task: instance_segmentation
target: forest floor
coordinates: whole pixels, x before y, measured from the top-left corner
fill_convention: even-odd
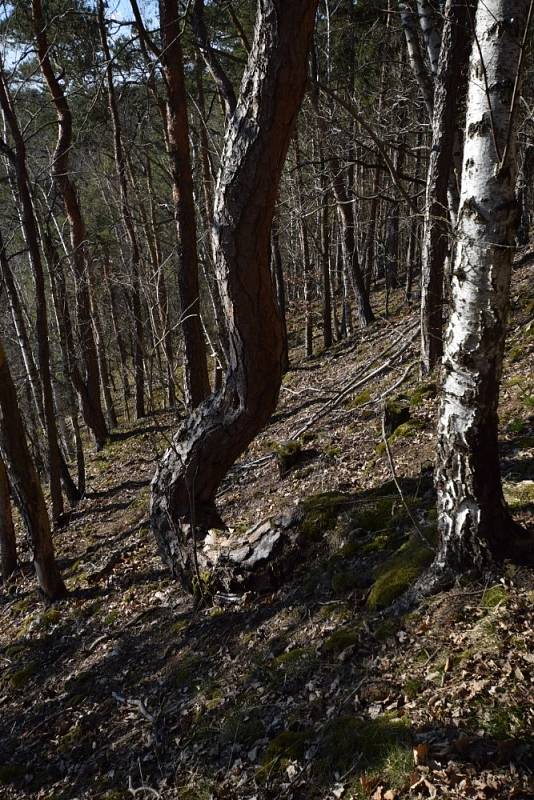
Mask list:
[[[302,503],[312,546],[278,591],[258,597],[246,595],[240,604],[197,609],[162,565],[148,523],[149,484],[156,463],[177,424],[172,413],[160,413],[135,425],[123,425],[103,451],[88,458],[88,495],[54,537],[70,594],[67,600],[47,606],[37,592],[28,562],[0,595],[0,796],[3,800],[96,798],[118,800],[129,797],[191,800],[365,798],[392,800],[403,798],[534,798],[534,690],[533,571],[510,564],[484,584],[469,580],[397,617],[387,606],[427,564],[433,552],[414,531],[414,520],[428,542],[435,542],[435,511],[432,474],[437,397],[435,382],[418,383],[416,367],[390,395],[405,419],[388,440],[408,512],[395,487],[381,432],[381,395],[401,379],[416,356],[416,342],[367,385],[357,379],[387,361],[386,347],[400,348],[416,318],[397,293],[392,300],[389,320],[381,319],[362,334],[306,361],[296,334],[277,412],[224,484],[219,503],[230,528],[240,531],[272,514]],[[526,259],[514,270],[512,323],[508,342],[501,405],[502,470],[508,499],[521,523],[531,527],[534,516],[534,320],[533,259]],[[312,424],[295,447],[284,444],[351,380],[356,386]],[[295,461],[282,478],[273,452]]]

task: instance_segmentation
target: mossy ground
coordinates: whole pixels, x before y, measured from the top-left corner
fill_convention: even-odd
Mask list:
[[[296,565],[291,582],[271,594],[212,609],[195,606],[163,567],[153,538],[143,523],[154,465],[176,426],[176,413],[158,414],[138,424],[122,423],[118,438],[97,457],[88,450],[88,494],[54,541],[71,594],[63,603],[46,608],[37,592],[21,536],[22,572],[0,594],[0,765],[0,794],[10,800],[99,800],[138,796],[159,796],[161,800],[257,797],[261,800],[294,795],[295,800],[331,800],[342,782],[346,798],[370,798],[379,786],[419,800],[409,788],[423,773],[446,800],[459,791],[442,783],[449,768],[470,778],[473,798],[478,781],[495,786],[494,798],[528,795],[534,721],[530,699],[534,645],[531,620],[534,583],[530,570],[508,567],[485,582],[472,581],[426,601],[405,616],[393,616],[388,602],[412,580],[430,557],[415,540],[412,523],[391,480],[387,458],[374,450],[381,439],[380,410],[374,402],[403,373],[389,372],[317,422],[299,441],[313,441],[315,457],[280,480],[273,458],[249,469],[246,464],[270,453],[307,423],[323,395],[327,398],[398,336],[397,321],[412,319],[400,290],[392,296],[390,323],[377,322],[354,340],[305,364],[300,350],[292,352],[293,369],[285,380],[277,415],[244,454],[242,468],[229,476],[218,502],[229,524],[244,527],[298,505],[302,510],[301,534],[311,542],[305,561]],[[506,362],[500,413],[505,493],[522,524],[532,522],[532,422],[530,360],[534,339],[527,335],[524,303],[519,303],[511,329],[523,351]],[[404,496],[420,527],[430,539],[436,523],[432,481],[435,417],[439,391],[412,378],[398,389],[416,427],[394,439],[392,451]],[[428,743],[430,761],[423,772],[413,764],[412,743]],[[11,677],[20,673],[21,686],[12,686]]]

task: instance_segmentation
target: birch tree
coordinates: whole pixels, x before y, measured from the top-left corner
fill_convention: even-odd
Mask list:
[[[440,543],[433,574],[447,577],[469,569],[483,569],[494,560],[511,553],[515,527],[504,500],[499,467],[497,413],[509,299],[511,269],[518,218],[518,208],[514,190],[516,175],[515,124],[526,36],[533,3],[528,0],[487,0],[479,3],[476,18],[476,44],[471,53],[458,239],[452,279],[452,310],[447,332],[444,362],[445,377],[438,429],[437,481]]]

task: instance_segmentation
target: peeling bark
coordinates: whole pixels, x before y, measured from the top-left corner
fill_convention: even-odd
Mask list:
[[[454,575],[472,569],[481,571],[495,560],[514,553],[514,527],[503,497],[498,456],[498,400],[504,347],[514,241],[518,220],[518,209],[514,191],[516,172],[515,145],[515,118],[511,113],[515,78],[520,65],[521,43],[524,34],[529,4],[526,0],[487,0],[479,4],[476,19],[477,46],[472,49],[471,59],[458,239],[452,279],[452,311],[447,333],[444,361],[445,378],[438,428],[438,450],[436,478],[441,539],[433,575]]]

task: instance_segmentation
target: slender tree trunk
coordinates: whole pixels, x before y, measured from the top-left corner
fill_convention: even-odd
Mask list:
[[[133,355],[134,367],[135,399],[136,418],[141,420],[145,415],[144,384],[144,331],[140,282],[140,251],[130,205],[126,168],[126,162],[122,140],[121,126],[113,79],[112,62],[108,44],[106,28],[104,17],[104,0],[98,0],[98,22],[102,47],[106,64],[106,78],[109,110],[112,123],[115,163],[119,185],[121,209],[121,214],[127,234],[131,255],[131,277],[132,281],[131,296],[133,316],[133,335],[134,351]]]
[[[302,282],[304,305],[304,336],[305,354],[309,359],[313,354],[313,314],[311,300],[311,275],[312,269],[309,244],[307,221],[304,206],[304,195],[300,145],[297,127],[295,131],[294,143],[296,166],[296,176],[297,198],[300,219],[299,230],[302,253]]]
[[[465,152],[457,247],[452,280],[452,311],[447,334],[444,362],[445,378],[438,428],[437,479],[440,544],[434,567],[434,574],[450,577],[470,569],[483,570],[492,560],[513,553],[513,524],[502,493],[498,451],[498,401],[509,300],[511,267],[518,216],[514,189],[516,173],[515,142],[516,138],[515,85],[521,70],[522,42],[526,29],[529,0],[487,0],[479,3],[476,18],[476,45],[472,48],[466,122]]]
[[[212,230],[214,257],[228,319],[230,365],[222,390],[205,401],[185,423],[162,460],[152,486],[151,521],[164,559],[189,588],[194,584],[197,544],[211,527],[222,525],[214,503],[217,490],[226,472],[270,417],[276,405],[282,376],[283,352],[282,324],[270,275],[270,235],[280,175],[306,83],[307,59],[318,0],[259,0],[255,35],[236,111],[226,133],[215,203],[214,225]]]
[[[42,405],[47,438],[49,478],[53,520],[57,522],[64,510],[60,476],[61,460],[53,397],[50,364],[50,356],[48,322],[44,274],[39,243],[38,231],[30,189],[30,183],[27,171],[25,145],[4,79],[3,64],[0,63],[0,104],[14,141],[15,150],[11,152],[12,165],[15,172],[18,192],[21,205],[22,225],[28,251],[35,284],[35,333],[37,344],[37,358],[40,374],[40,384],[42,392]],[[0,240],[0,247],[3,251],[3,245]]]
[[[173,192],[179,249],[178,283],[182,318],[181,322],[184,344],[184,364],[186,401],[190,407],[196,407],[210,394],[206,349],[200,316],[196,222],[189,140],[189,128],[181,40],[181,29],[177,0],[162,0],[160,7],[160,23],[163,47],[161,58],[168,93],[167,112],[167,133],[173,185]]]
[[[279,236],[278,222],[276,216],[273,219],[271,236],[272,242],[272,256],[277,300],[282,323],[283,345],[284,349],[283,360],[283,373],[285,374],[289,368],[289,357],[288,338],[286,314],[286,297],[285,284]]]
[[[87,277],[86,238],[85,225],[75,187],[70,175],[69,161],[72,144],[72,115],[60,82],[54,72],[50,56],[50,49],[46,33],[47,29],[42,9],[41,0],[32,0],[33,21],[40,66],[54,103],[58,124],[58,138],[52,162],[52,175],[64,202],[65,212],[69,223],[72,253],[72,262],[76,278],[76,301],[82,361],[85,371],[85,403],[82,403],[85,421],[95,437],[97,450],[104,445],[108,434],[100,399],[100,380],[97,355],[91,320],[89,292]]]
[[[338,208],[342,231],[342,238],[343,254],[347,270],[351,280],[356,301],[358,319],[363,328],[374,320],[374,316],[359,264],[355,229],[354,210],[338,161],[332,161],[333,175],[333,188]]]
[[[0,455],[0,575],[5,582],[16,569],[17,565],[17,555],[15,531],[12,518],[11,507],[9,483],[4,463]]]
[[[51,599],[56,599],[66,595],[66,589],[55,560],[49,519],[41,486],[27,446],[25,429],[19,409],[15,387],[12,380],[2,342],[0,342],[0,454],[7,469],[13,493],[30,537],[33,553],[33,559],[40,588]]]
[[[458,97],[463,97],[467,76],[467,65],[471,40],[469,29],[469,19],[475,4],[472,0],[447,0],[440,58],[436,76],[432,128],[432,142],[427,179],[424,233],[422,253],[421,308],[421,369],[424,375],[433,370],[443,355],[443,285],[444,267],[449,241],[449,226],[447,216],[447,199],[455,136],[455,127],[458,110]]]

